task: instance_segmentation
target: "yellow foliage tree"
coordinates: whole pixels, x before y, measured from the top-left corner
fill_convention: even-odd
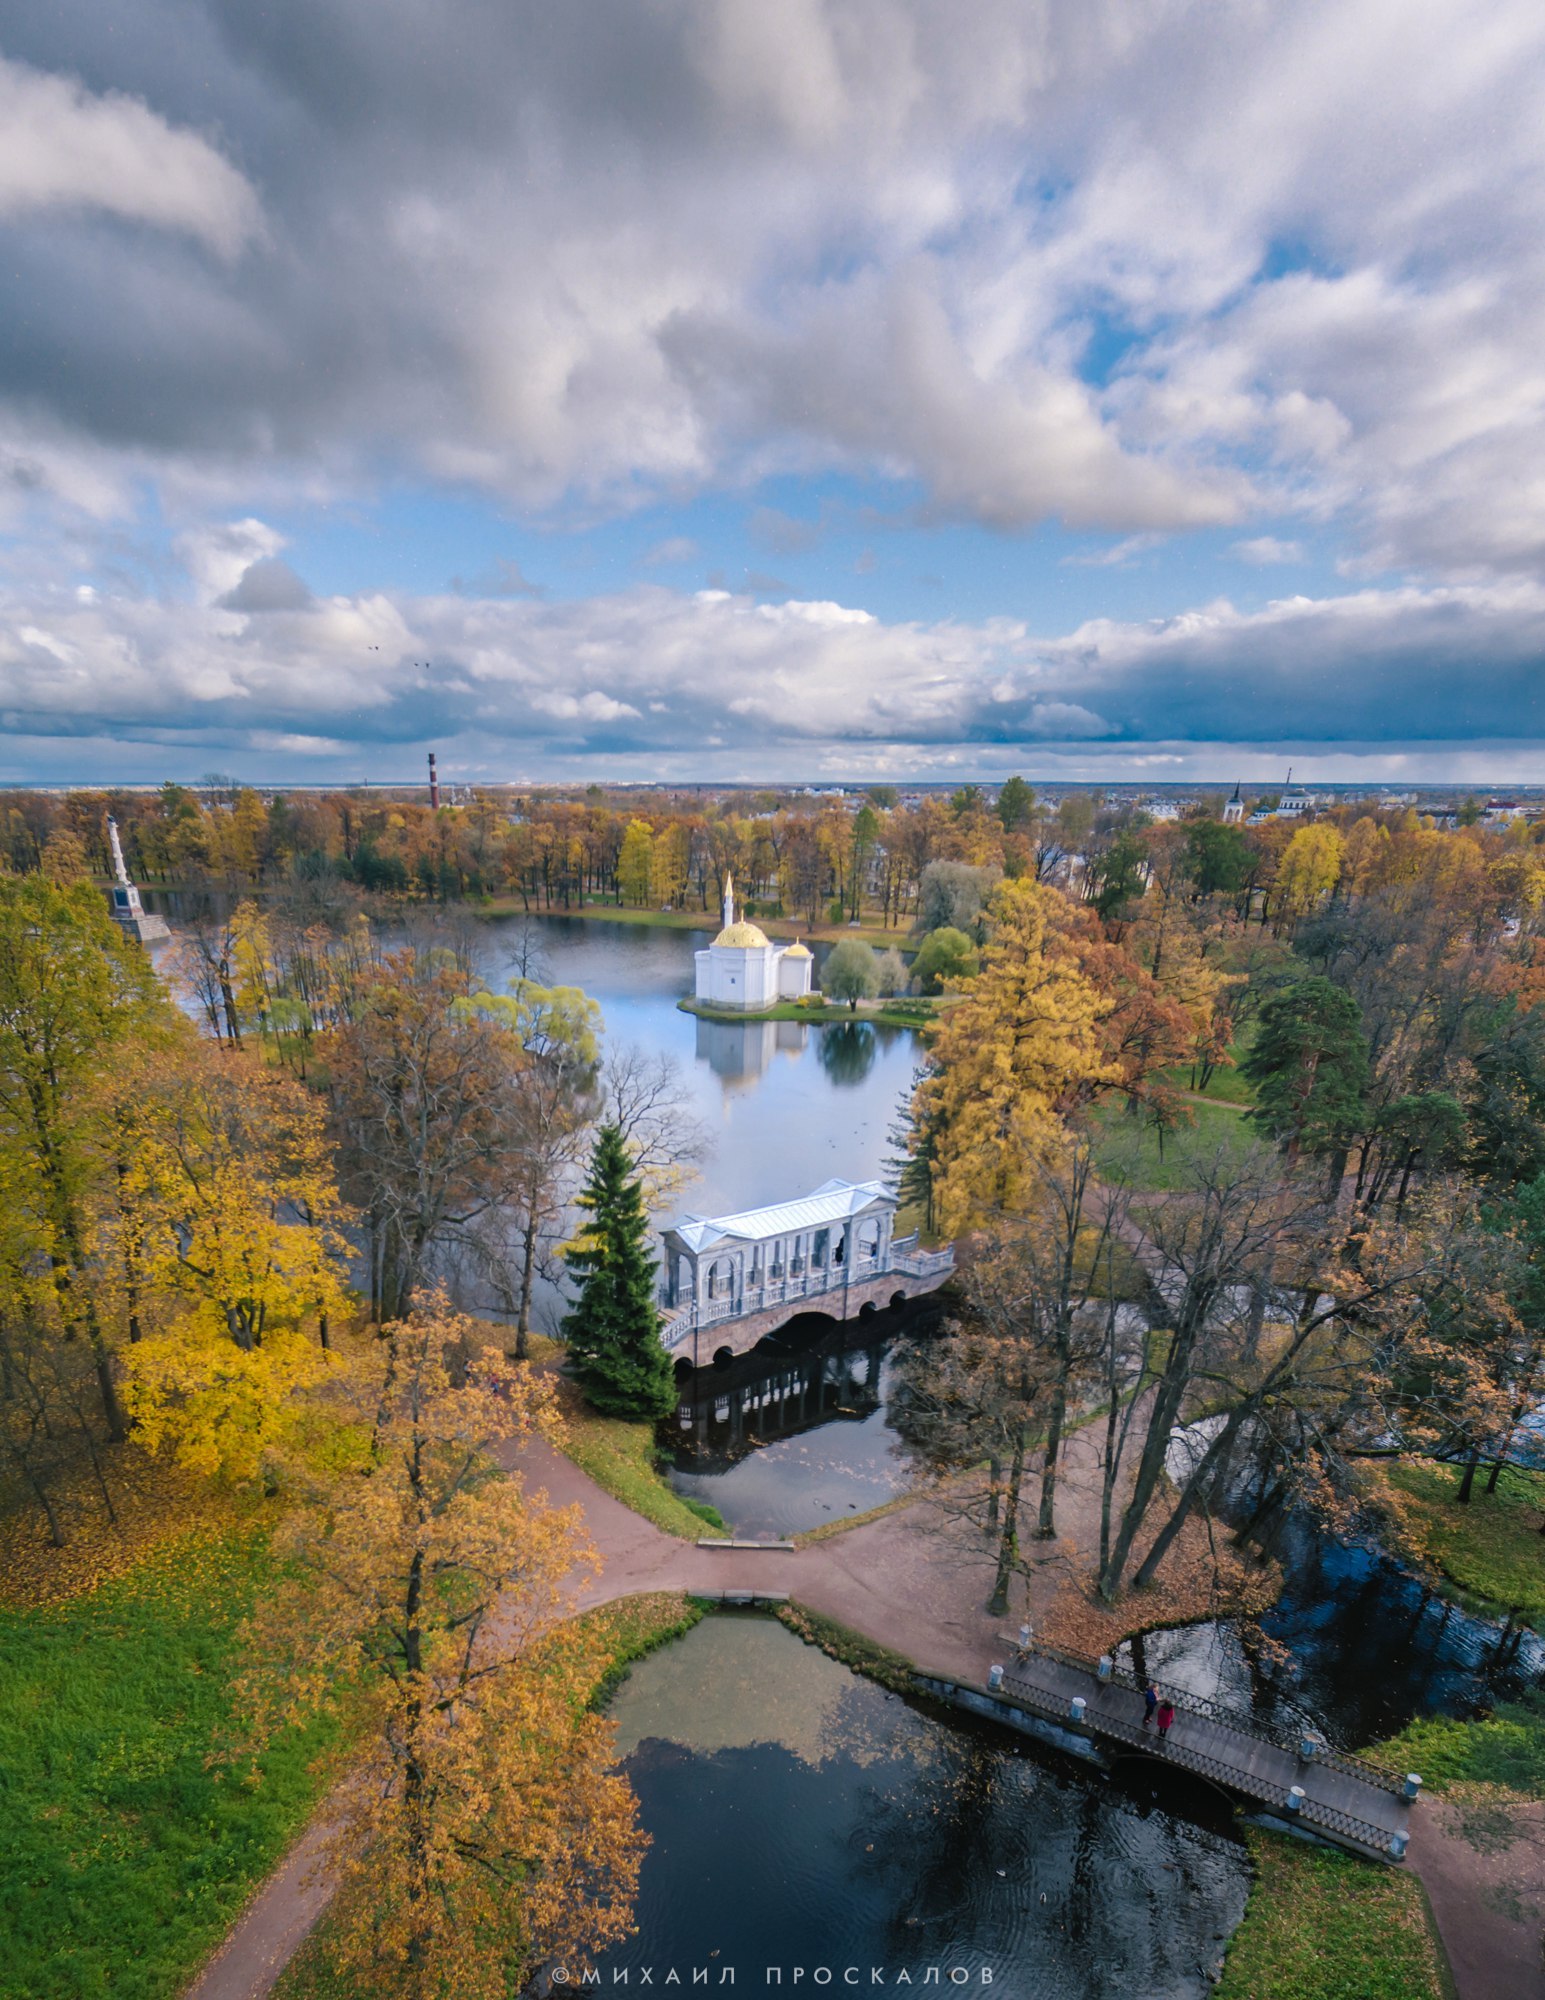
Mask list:
[[[965,997],[944,1016],[930,1050],[930,1072],[919,1089],[915,1115],[932,1159],[937,1220],[945,1234],[958,1234],[994,1214],[1018,1212],[1034,1176],[1035,1164],[1046,1144],[1061,1137],[1060,1111],[1080,1093],[1115,1076],[1100,1050],[1096,1025],[1111,1005],[1075,965],[1059,920],[1059,892],[1022,878],[1000,884],[988,906],[989,938],[980,974],[964,986]]]
[[[121,1227],[147,1301],[150,1330],[126,1349],[127,1404],[148,1449],[171,1449],[181,1462],[203,1473],[249,1478],[298,1415],[295,1396],[328,1373],[327,1328],[344,1307],[342,1215],[318,1101],[290,1078],[236,1052],[191,1038],[136,1079],[132,1106],[122,1124],[129,1151],[120,1177]]]
[[[1336,888],[1341,872],[1345,845],[1339,831],[1327,822],[1316,822],[1297,828],[1280,858],[1276,879],[1277,914],[1280,921],[1295,922],[1317,906]]]
[[[553,1958],[573,1967],[629,1931],[643,1837],[628,1782],[610,1769],[614,1726],[588,1708],[600,1664],[580,1630],[561,1624],[579,1567],[593,1565],[578,1506],[557,1510],[500,1467],[523,1438],[556,1428],[551,1385],[484,1348],[480,1329],[437,1306],[370,1343],[328,1399],[370,1446],[359,1470],[315,1489],[280,1532],[281,1573],[292,1580],[260,1608],[245,1638],[254,1667],[240,1686],[257,1744],[290,1721],[325,1708],[344,1715],[347,1765],[330,1857],[342,1886],[326,1939],[338,1971],[411,2000],[502,2000]]]
[[[635,819],[629,823],[623,838],[617,869],[619,893],[624,904],[641,907],[649,902],[652,890],[654,837],[647,823]]]

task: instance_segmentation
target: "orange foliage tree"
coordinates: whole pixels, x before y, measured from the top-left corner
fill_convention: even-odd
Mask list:
[[[312,1486],[279,1538],[285,1585],[257,1611],[245,1637],[252,1668],[238,1686],[254,1741],[319,1708],[343,1714],[349,1759],[330,1854],[341,1888],[327,1943],[339,1970],[413,1999],[500,2000],[555,1957],[572,1966],[628,1933],[643,1837],[631,1788],[610,1767],[613,1727],[587,1706],[599,1665],[574,1627],[561,1624],[576,1567],[592,1563],[578,1508],[556,1509],[499,1466],[515,1444],[555,1425],[551,1386],[482,1347],[479,1328],[436,1303],[370,1344],[329,1399],[356,1445],[355,1467]]]

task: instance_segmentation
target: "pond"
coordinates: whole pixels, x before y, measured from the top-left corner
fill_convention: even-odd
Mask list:
[[[1181,1773],[1136,1763],[1107,1778],[1046,1754],[1031,1755],[995,1730],[938,1719],[848,1672],[766,1617],[717,1615],[635,1668],[611,1708],[652,1846],[642,1867],[635,1937],[602,1961],[604,1986],[626,1967],[634,1987],[647,1967],[660,1988],[672,1967],[688,1989],[693,1968],[735,1969],[737,1989],[768,1990],[766,1967],[782,1968],[781,1987],[815,1984],[815,1968],[831,1968],[834,1990],[852,1967],[866,1990],[877,1967],[890,1987],[903,1969],[919,1990],[932,1966],[941,1991],[962,1968],[972,1988],[1019,2000],[1172,2000],[1201,1995],[1246,1902],[1247,1860],[1225,1806]]]
[[[797,1321],[725,1370],[705,1368],[682,1384],[679,1414],[662,1426],[661,1439],[671,1456],[670,1482],[684,1496],[713,1504],[736,1533],[779,1538],[881,1505],[908,1487],[912,1469],[893,1424],[891,1404],[899,1342],[930,1337],[941,1315],[937,1301],[926,1299],[845,1324]]]

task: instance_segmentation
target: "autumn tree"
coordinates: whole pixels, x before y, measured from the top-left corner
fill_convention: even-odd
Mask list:
[[[91,1225],[93,1191],[102,1167],[94,1145],[96,1095],[113,1064],[128,1061],[135,1045],[157,1032],[167,1017],[147,956],[111,920],[99,892],[88,884],[61,886],[35,874],[0,880],[0,1179],[15,1219],[29,1231],[31,1251],[48,1274],[49,1302],[64,1336],[83,1342],[91,1354],[102,1408],[111,1436],[121,1438],[125,1429],[107,1324],[96,1292]]]
[[[1316,821],[1296,828],[1278,864],[1274,897],[1278,924],[1292,924],[1319,906],[1335,889],[1341,873],[1345,845],[1339,831],[1329,823]]]
[[[328,1373],[327,1337],[346,1309],[344,1209],[336,1188],[322,1102],[283,1072],[187,1034],[178,1037],[117,1090],[112,1127],[120,1153],[114,1226],[106,1236],[123,1262],[144,1330],[125,1347],[128,1406],[141,1440],[200,1472],[246,1478],[254,1474],[297,1416],[299,1394]]]
[[[515,1027],[471,1006],[473,980],[453,955],[428,946],[409,946],[364,969],[348,1016],[321,1039],[345,1191],[367,1226],[373,1312],[386,1320],[407,1312],[439,1253],[475,1245],[474,1233],[508,1198],[520,1164],[512,1139],[522,1115],[521,1076],[528,1062]]]
[[[1062,899],[1054,892],[1026,879],[1002,883],[988,907],[989,939],[980,973],[940,1023],[929,1053],[929,1073],[916,1099],[916,1118],[930,1133],[940,1226],[952,1236],[991,1214],[1020,1211],[1037,1155],[1060,1131],[1059,1114],[1082,1091],[1108,1077],[1096,1028],[1108,1005],[1074,963],[1058,920]]]
[[[601,1009],[577,988],[543,987],[522,978],[508,996],[476,995],[472,1003],[477,1012],[508,1027],[526,1058],[509,1100],[504,1171],[505,1199],[471,1228],[470,1240],[480,1246],[478,1261],[515,1321],[515,1355],[522,1360],[528,1357],[535,1280],[560,1234],[596,1101]]]
[[[821,991],[829,997],[848,1004],[851,1012],[856,1012],[859,1000],[874,998],[880,989],[880,970],[877,956],[872,946],[862,940],[842,938],[828,953],[821,972]]]
[[[650,1246],[648,1219],[639,1179],[617,1126],[605,1125],[597,1135],[586,1185],[577,1198],[585,1217],[575,1241],[564,1250],[567,1263],[580,1282],[578,1297],[562,1325],[574,1371],[589,1400],[603,1414],[650,1421],[665,1415],[676,1403],[671,1363],[660,1340],[657,1295],[657,1261]]]
[[[354,1464],[340,1477],[299,1476],[300,1498],[277,1533],[278,1584],[256,1611],[241,1650],[254,1663],[237,1688],[255,1748],[296,1719],[324,1710],[339,1716],[347,1748],[329,1841],[339,1892],[325,1946],[338,1972],[416,2000],[504,2000],[553,1958],[574,1966],[628,1933],[643,1839],[628,1782],[611,1769],[613,1728],[588,1705],[601,1663],[580,1629],[563,1625],[575,1568],[593,1564],[577,1508],[555,1510],[508,1467],[520,1442],[554,1427],[550,1386],[527,1371],[508,1370],[474,1324],[436,1309],[395,1325],[356,1357],[328,1400],[342,1439],[353,1440]]]
[[[624,1044],[610,1049],[603,1066],[601,1082],[604,1121],[616,1128],[640,1185],[645,1208],[653,1214],[681,1194],[713,1147],[710,1132],[693,1111],[690,1087],[676,1059],[670,1053]]]

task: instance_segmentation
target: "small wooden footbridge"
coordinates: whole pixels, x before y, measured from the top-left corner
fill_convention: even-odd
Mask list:
[[[1159,1695],[1175,1704],[1175,1719],[1164,1741],[1144,1719],[1144,1700],[1137,1677],[1108,1657],[1093,1660],[1037,1642],[1013,1646],[1009,1663],[993,1669],[987,1686],[1000,1703],[1040,1720],[1052,1741],[1059,1732],[1109,1764],[1124,1754],[1145,1754],[1204,1777],[1270,1818],[1364,1856],[1392,1863],[1404,1860],[1412,1805],[1422,1784],[1418,1775],[1398,1773],[1364,1757],[1333,1749],[1313,1731],[1276,1731],[1239,1719],[1206,1698],[1156,1684]]]

